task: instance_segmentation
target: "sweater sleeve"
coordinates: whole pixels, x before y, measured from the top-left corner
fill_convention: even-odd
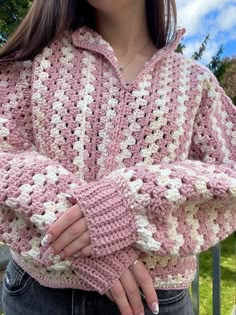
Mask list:
[[[142,163],[138,164],[133,167],[125,168],[114,171],[100,181],[83,185],[74,194],[78,196],[79,202],[88,222],[94,256],[100,256],[108,254],[127,246],[132,245],[149,255],[183,255],[196,254],[209,248],[232,233],[236,228],[236,110],[231,101],[225,94],[213,75],[206,70],[201,101],[195,120],[188,160],[150,165]]]
[[[31,99],[31,84],[32,63],[30,60],[25,62],[17,62],[13,64],[0,64],[0,172],[0,203],[1,209],[6,209],[9,214],[1,215],[3,226],[4,228],[14,219],[9,215],[19,215],[31,221],[35,215],[45,215],[45,225],[49,225],[68,205],[67,199],[65,193],[70,187],[78,188],[82,183],[80,179],[57,162],[38,153],[34,145],[32,124]],[[1,236],[2,240],[6,241],[11,245],[10,235],[1,230]],[[53,208],[56,211],[46,211]],[[44,229],[44,225],[38,228]]]
[[[55,220],[71,206],[68,200],[67,191],[78,188],[85,183],[57,162],[38,153],[34,143],[30,103],[31,95],[31,84],[32,62],[28,61],[11,64],[0,64],[0,179],[0,239],[10,246],[24,261],[37,266],[53,267],[57,262],[42,259],[43,249],[40,243],[48,228]],[[108,290],[137,257],[137,251],[130,247],[99,260],[95,259],[71,258],[70,263],[78,277],[78,285],[103,293]]]

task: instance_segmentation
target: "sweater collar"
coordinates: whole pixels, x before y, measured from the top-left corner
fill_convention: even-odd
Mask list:
[[[101,35],[100,35],[95,31],[85,26],[79,28],[72,33],[72,42],[75,47],[81,48],[93,51],[101,54],[110,61],[110,62],[115,68],[119,73],[117,59],[115,56],[113,49],[109,43],[103,39]],[[148,71],[151,67],[153,67],[155,63],[159,61],[171,53],[175,51],[186,30],[183,28],[177,30],[175,39],[173,41],[162,48],[156,51],[149,61],[147,63],[145,67],[146,71],[144,69],[144,72]]]
[[[111,54],[115,59],[116,59],[112,48],[108,42],[103,39],[101,35],[100,35],[95,31],[85,26],[79,28],[72,33],[72,41],[75,46],[83,48],[97,52],[102,54],[106,57],[110,57]],[[157,51],[158,52],[153,55],[159,54],[157,53],[162,54],[162,52],[168,53],[174,51],[177,47],[185,32],[186,32],[184,28],[181,29],[177,30],[175,39],[164,47]]]

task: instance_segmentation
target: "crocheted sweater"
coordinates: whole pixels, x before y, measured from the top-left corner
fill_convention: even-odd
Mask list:
[[[185,288],[192,282],[196,267],[195,254],[207,249],[232,233],[236,227],[236,110],[210,71],[196,62],[176,53],[175,50],[184,32],[179,30],[174,41],[156,52],[133,82],[127,85],[123,78],[112,48],[100,35],[85,26],[73,32],[69,31],[47,47],[30,62],[0,63],[0,237],[11,247],[13,257],[21,267],[42,284],[50,287],[79,288],[85,290],[95,290],[102,293],[109,289],[120,276],[137,257],[141,258],[149,270],[155,287],[160,289]],[[45,248],[40,243],[49,226],[72,205],[66,194],[76,199],[87,220],[93,251],[91,257],[72,257],[61,261],[42,259]]]

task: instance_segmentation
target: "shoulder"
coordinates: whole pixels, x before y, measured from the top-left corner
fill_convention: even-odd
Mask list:
[[[29,86],[31,78],[33,61],[32,60],[29,60],[25,61],[18,61],[4,62],[0,62],[0,90],[13,86],[17,86],[21,85],[22,88],[27,87]]]
[[[201,85],[202,88],[206,87],[210,84],[216,85],[220,85],[217,79],[211,71],[206,66],[195,60],[179,53],[173,52],[172,51],[171,57],[171,61],[174,68],[173,70],[178,72],[178,74],[190,81],[195,83]]]
[[[191,69],[193,75],[194,74],[199,75],[204,75],[207,77],[211,76],[213,75],[211,71],[205,66],[199,62],[191,58],[179,53],[173,52],[172,54],[172,58],[174,62],[178,64],[182,64],[186,69]]]
[[[41,52],[35,57],[33,61],[34,63],[39,61],[56,59],[59,55],[65,55],[70,51],[73,49],[72,36],[72,31],[68,30],[67,30],[57,38],[52,41],[49,45],[45,46]]]
[[[71,33],[70,31],[66,31],[58,38],[53,41],[48,45],[44,47],[40,53],[38,53],[35,57],[30,60],[20,61],[14,61],[0,60],[0,91],[5,88],[13,86],[21,86],[22,88],[30,86],[31,77],[35,67],[40,64],[41,67],[47,67],[47,63],[49,63],[49,59],[53,62],[61,51],[63,55],[63,50],[69,49],[72,44]]]
[[[208,67],[202,64],[197,61],[187,57],[181,54],[174,52],[172,55],[175,64],[182,64],[182,72],[181,76],[183,77],[186,82],[192,82],[188,85],[197,90],[202,97],[207,97],[212,100],[219,101],[225,99],[228,104],[234,109],[232,109],[235,113],[235,106],[233,106],[232,100],[227,96],[225,91],[218,80]]]
[[[23,88],[25,87],[29,87],[31,82],[31,78],[35,70],[38,66],[43,68],[47,68],[48,64],[52,64],[57,63],[56,61],[64,56],[66,57],[72,49],[72,31],[66,30],[62,35],[54,40],[49,44],[44,47],[40,53],[30,60],[20,61],[8,61],[0,60],[0,91],[6,88],[15,86]]]

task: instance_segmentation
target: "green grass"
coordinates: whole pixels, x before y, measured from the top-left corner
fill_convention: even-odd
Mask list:
[[[231,315],[233,308],[236,303],[236,268],[235,235],[231,235],[231,236],[222,242],[221,247],[221,315]],[[200,255],[200,315],[212,315],[212,266],[211,249],[210,251],[205,252]]]

